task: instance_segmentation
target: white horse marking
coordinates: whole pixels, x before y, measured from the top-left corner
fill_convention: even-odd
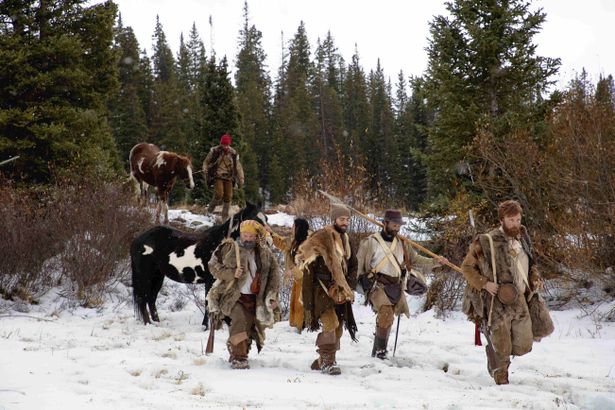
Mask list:
[[[144,245],[144,249],[145,249],[142,255],[148,255],[152,253],[153,253],[153,248],[147,245]]]
[[[165,151],[160,151],[157,155],[156,157],[156,161],[154,166],[161,167],[166,164],[166,161],[164,159],[164,154],[168,153]]]
[[[196,256],[196,243],[186,248],[183,256],[179,256],[174,252],[169,255],[169,264],[175,267],[180,274],[182,273],[184,268],[189,268],[193,269],[196,274],[196,269],[199,265],[204,271],[204,266],[201,259]],[[194,283],[196,283],[199,278],[195,273]]]

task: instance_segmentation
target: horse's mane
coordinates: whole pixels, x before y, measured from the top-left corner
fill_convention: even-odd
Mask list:
[[[203,231],[200,242],[211,242],[212,240],[218,244],[217,240],[222,241],[227,235],[231,222],[233,223],[233,231],[231,232],[231,236],[234,240],[239,234],[239,226],[242,221],[255,218],[260,211],[260,207],[249,202],[248,202],[246,206],[238,211],[238,212],[229,218],[224,223],[217,225],[215,225]]]

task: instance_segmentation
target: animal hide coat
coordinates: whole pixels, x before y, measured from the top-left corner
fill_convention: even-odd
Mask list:
[[[230,317],[231,310],[241,295],[240,288],[244,281],[249,279],[247,256],[239,246],[241,264],[244,271],[244,276],[238,279],[233,278],[237,266],[235,246],[229,238],[220,244],[213,254],[208,264],[210,271],[217,280],[208,293],[207,297],[209,313],[217,315],[219,319],[216,324],[216,329],[220,328],[222,323],[220,319],[224,317]],[[256,299],[256,320],[257,344],[260,348],[264,344],[265,336],[264,329],[273,327],[274,321],[274,313],[268,301],[273,300],[277,301],[280,281],[277,263],[270,249],[266,246],[255,246],[255,258],[258,272],[260,272],[260,289]]]
[[[477,323],[481,323],[487,320],[491,297],[486,291],[481,290],[485,283],[494,280],[491,264],[491,249],[487,235],[478,235],[470,245],[470,249],[462,264],[463,274],[468,283],[464,297],[463,309],[469,319]],[[529,259],[528,288],[524,294],[519,294],[516,301],[511,305],[505,306],[495,297],[492,318],[494,326],[506,316],[507,309],[522,310],[529,310],[532,318],[532,326],[535,340],[545,336],[553,332],[553,325],[541,297],[537,295],[533,285],[541,277],[533,261],[533,248],[526,228],[522,225],[520,239],[522,247]],[[514,283],[513,259],[509,252],[506,235],[498,228],[489,232],[493,239],[498,283]],[[541,306],[531,306],[528,305],[542,302]]]
[[[335,308],[339,319],[343,322],[354,341],[357,329],[352,310],[352,303],[354,299],[354,294],[353,290],[356,285],[357,257],[352,253],[348,235],[338,233],[333,226],[328,226],[311,235],[299,248],[296,258],[297,263],[303,272],[303,288],[304,322],[308,330],[315,331],[320,328],[319,319],[323,312],[331,308]],[[344,303],[336,305],[326,290],[336,285],[339,292],[346,298]]]

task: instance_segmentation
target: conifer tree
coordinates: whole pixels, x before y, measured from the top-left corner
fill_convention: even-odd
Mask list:
[[[357,50],[356,50],[346,71],[346,75],[343,82],[341,100],[343,108],[343,122],[344,130],[342,139],[343,145],[349,154],[348,158],[363,164],[367,145],[367,135],[370,126],[369,121],[371,109],[367,93],[367,82],[365,74],[360,64],[360,58]]]
[[[316,52],[316,62],[313,92],[316,97],[315,105],[317,109],[317,114],[320,131],[320,139],[322,147],[323,158],[332,160],[335,153],[335,145],[339,145],[345,149],[343,145],[343,127],[342,108],[340,100],[343,60],[337,52],[330,30],[322,44],[318,44]]]
[[[254,26],[249,24],[247,0],[244,4],[244,24],[239,33],[239,50],[237,55],[236,64],[235,82],[237,99],[237,108],[239,113],[241,133],[246,144],[246,154],[243,159],[246,177],[246,191],[252,198],[258,191],[258,186],[267,187],[270,170],[272,146],[271,115],[271,82],[265,64],[266,55],[261,45],[262,33]]]
[[[160,148],[186,154],[188,146],[186,137],[182,131],[182,119],[180,97],[175,60],[169,46],[160,20],[157,15],[154,35],[153,54],[152,58],[154,78],[152,98],[150,135],[153,143],[158,144]]]
[[[513,128],[539,122],[543,113],[541,96],[552,83],[551,77],[557,72],[559,60],[537,56],[533,40],[545,19],[544,11],[530,11],[530,2],[526,0],[491,1],[457,0],[447,3],[448,16],[436,16],[430,24],[430,42],[428,48],[428,66],[426,74],[426,95],[432,108],[438,113],[429,134],[429,152],[427,157],[429,188],[430,196],[434,199],[439,196],[444,202],[459,190],[462,182],[471,182],[474,167],[469,156],[478,127],[487,128],[494,138],[500,138]]]
[[[138,42],[131,27],[124,27],[120,17],[116,31],[116,36],[115,40],[118,57],[117,62],[120,86],[116,95],[111,104],[111,123],[118,148],[123,164],[127,169],[129,152],[134,145],[147,139],[148,130],[142,101],[139,96],[139,88],[143,81],[140,70],[139,51]]]
[[[394,175],[399,166],[399,154],[393,136],[393,117],[391,99],[389,88],[385,80],[383,71],[378,59],[376,70],[370,72],[368,93],[371,107],[369,131],[367,135],[367,140],[364,148],[367,172],[370,177],[370,189],[380,194],[382,198],[392,198],[396,196]]]
[[[0,2],[0,73],[0,159],[17,155],[21,158],[5,170],[17,180],[29,182],[47,182],[56,175],[61,175],[71,168],[84,174],[90,172],[100,176],[109,175],[109,171],[120,167],[118,154],[107,119],[109,113],[107,107],[118,86],[116,56],[112,47],[117,6],[111,2],[85,7],[86,1],[56,2],[40,2],[32,0],[17,2]]]
[[[318,166],[320,148],[318,136],[318,123],[313,107],[313,97],[310,87],[313,69],[310,59],[310,48],[304,24],[301,22],[295,35],[290,44],[288,61],[276,91],[274,119],[275,129],[274,139],[278,156],[283,165],[286,161],[292,161],[292,166],[289,171],[286,187],[289,187],[292,180],[303,172],[307,172],[311,175],[316,175]]]

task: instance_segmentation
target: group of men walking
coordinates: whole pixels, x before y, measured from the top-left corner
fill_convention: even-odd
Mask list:
[[[355,341],[357,328],[352,308],[356,290],[364,294],[376,315],[372,356],[383,360],[387,358],[388,339],[395,316],[409,313],[404,292],[415,294],[425,290],[424,273],[449,262],[443,257],[429,258],[418,255],[408,241],[398,234],[404,222],[398,210],[385,211],[382,230],[365,238],[354,252],[347,232],[351,216],[348,207],[332,204],[330,215],[331,224],[308,235],[308,222],[299,218],[295,221],[292,238],[281,237],[256,221],[243,221],[240,226],[240,237],[235,241],[228,239],[220,244],[209,261],[209,270],[217,279],[208,296],[210,310],[217,312],[230,323],[227,344],[231,366],[238,369],[248,368],[248,352],[253,340],[260,352],[265,340],[265,329],[273,325],[280,284],[277,262],[270,248],[271,242],[285,253],[285,278],[294,278],[290,317],[291,326],[318,332],[315,343],[318,355],[310,368],[333,376],[342,373],[336,360],[344,327]],[[521,208],[516,201],[507,201],[500,205],[500,227],[485,235],[478,235],[461,267],[470,289],[465,305],[471,305],[473,317],[478,317],[484,334],[489,343],[486,347],[489,371],[497,384],[508,383],[508,369],[511,355],[522,355],[530,351],[533,341],[548,334],[552,329],[534,331],[530,316],[529,301],[543,285],[533,261],[531,243],[525,229],[521,224]],[[499,292],[503,289],[510,293],[507,299],[500,298]],[[491,241],[497,245],[489,247]]]

